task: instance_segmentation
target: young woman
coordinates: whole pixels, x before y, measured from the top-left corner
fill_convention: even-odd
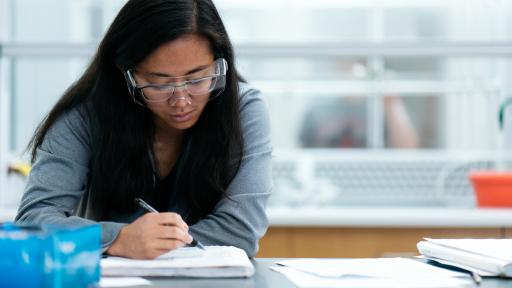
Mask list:
[[[170,250],[190,244],[194,238],[206,245],[232,245],[244,249],[250,257],[258,251],[258,240],[265,232],[268,224],[264,209],[271,190],[271,145],[268,113],[259,93],[244,83],[236,71],[232,46],[220,17],[211,0],[131,0],[121,10],[104,37],[92,62],[81,78],[68,89],[38,128],[30,144],[33,166],[16,220],[20,222],[36,224],[83,225],[98,223],[102,224],[102,243],[105,253],[134,258],[153,258]],[[147,213],[134,201],[139,197],[162,213]]]

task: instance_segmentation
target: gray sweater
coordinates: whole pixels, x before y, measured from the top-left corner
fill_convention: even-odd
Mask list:
[[[250,257],[258,252],[258,241],[264,234],[269,224],[264,210],[272,189],[271,170],[271,151],[270,126],[267,108],[258,91],[250,88],[247,84],[240,83],[240,104],[241,118],[244,141],[244,155],[238,173],[228,187],[227,192],[231,199],[221,199],[208,216],[190,227],[190,235],[206,245],[231,245],[244,249]],[[91,157],[91,142],[94,129],[76,108],[58,119],[48,132],[42,144],[37,151],[37,158],[32,168],[16,219],[18,223],[49,224],[76,226],[87,225],[97,223],[88,218],[88,198],[87,187]],[[121,228],[138,217],[141,213],[126,217],[98,223],[102,226],[102,246],[105,251],[116,238]],[[176,205],[186,205],[184,202]]]

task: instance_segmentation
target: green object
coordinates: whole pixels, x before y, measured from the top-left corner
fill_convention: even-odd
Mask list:
[[[508,98],[506,98],[506,100],[502,102],[499,108],[499,112],[498,119],[500,131],[504,129],[505,113],[506,107],[512,104],[512,98],[510,97]]]

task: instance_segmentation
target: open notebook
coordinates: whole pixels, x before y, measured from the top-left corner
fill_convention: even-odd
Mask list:
[[[206,246],[204,250],[194,247],[186,247],[171,251],[152,260],[138,260],[119,257],[108,257],[101,260],[101,272],[102,276],[171,276],[194,277],[249,277],[253,275],[255,270],[245,251],[235,247],[229,246]]]
[[[512,239],[434,239],[426,238],[418,243],[417,247],[420,253],[427,258],[437,261],[443,264],[453,265],[464,269],[476,272],[484,276],[493,276],[512,277]]]

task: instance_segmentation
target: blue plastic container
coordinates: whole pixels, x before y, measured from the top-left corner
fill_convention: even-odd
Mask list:
[[[100,270],[101,248],[100,244],[101,230],[100,225],[96,225],[77,228],[61,228],[49,226],[22,226],[8,223],[0,225],[0,276],[2,280],[1,287],[95,287],[99,284]]]

